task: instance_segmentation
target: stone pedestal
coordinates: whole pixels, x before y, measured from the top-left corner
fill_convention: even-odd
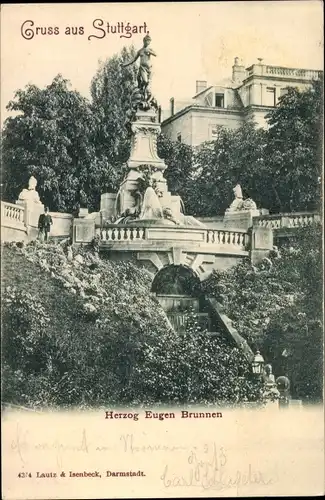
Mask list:
[[[30,200],[16,200],[16,204],[24,207],[25,209],[24,213],[25,217],[24,223],[27,229],[28,238],[33,239],[37,238],[38,234],[38,223],[39,217],[44,211],[44,204]]]
[[[252,264],[256,264],[260,262],[269,255],[269,253],[273,248],[273,231],[271,228],[251,227],[249,230],[250,235],[251,247],[250,251]]]
[[[100,206],[100,211],[102,214],[103,220],[107,220],[111,217],[115,216],[115,211],[116,193],[105,193],[101,195]]]
[[[127,164],[132,171],[142,165],[150,165],[162,173],[167,168],[163,160],[159,158],[157,151],[157,138],[161,131],[160,125],[157,121],[157,113],[153,110],[146,111],[138,111],[136,114],[136,121],[132,123],[132,131],[133,133],[131,147],[131,154]]]
[[[78,218],[73,220],[73,243],[90,243],[93,239],[95,235],[95,223],[93,219]]]
[[[226,212],[224,216],[224,228],[230,228],[243,229],[248,230],[253,224],[253,217],[261,215],[261,210],[241,210],[237,211],[231,212]]]
[[[155,183],[156,187],[161,191],[162,195],[161,202],[162,206],[167,205],[170,200],[170,193],[168,193],[167,184],[166,180],[163,176],[166,166],[165,162],[159,158],[157,151],[157,138],[160,133],[161,129],[160,125],[157,120],[157,114],[153,109],[146,111],[137,111],[136,115],[136,119],[132,124],[132,133],[131,153],[127,164],[129,171],[122,183],[116,198],[117,216],[129,209],[135,209],[137,202],[135,194],[138,188],[138,179],[143,177],[145,168],[150,169],[152,179]]]

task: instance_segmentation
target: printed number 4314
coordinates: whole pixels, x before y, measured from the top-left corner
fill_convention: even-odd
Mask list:
[[[18,476],[18,478],[24,478],[28,477],[31,478],[32,476],[32,474],[31,473],[23,472],[24,473],[19,473]]]

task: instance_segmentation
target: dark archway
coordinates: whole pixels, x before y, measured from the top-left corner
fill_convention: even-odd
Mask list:
[[[209,328],[209,314],[202,310],[202,298],[201,283],[199,278],[192,269],[186,267],[181,265],[168,265],[160,270],[156,275],[152,284],[152,290],[156,295],[161,305],[165,311],[171,323],[176,331],[181,332],[185,331],[187,326],[188,318],[188,313],[194,313],[204,328]]]
[[[156,275],[152,284],[151,290],[158,295],[180,295],[184,296],[199,297],[201,289],[200,280],[196,274],[191,269],[181,265],[168,265],[161,269]]]

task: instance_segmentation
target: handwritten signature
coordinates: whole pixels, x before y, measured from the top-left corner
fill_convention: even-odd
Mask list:
[[[269,485],[275,482],[274,478],[268,477],[260,471],[253,468],[252,464],[247,464],[244,470],[236,470],[231,474],[227,473],[226,466],[228,461],[226,451],[223,447],[218,448],[215,442],[212,446],[207,444],[206,443],[204,452],[205,458],[199,458],[196,449],[192,450],[187,460],[186,472],[181,475],[171,472],[169,465],[167,463],[160,478],[165,488],[176,487],[200,487],[204,490],[220,490],[228,488],[249,485]],[[212,453],[208,449],[212,447]]]

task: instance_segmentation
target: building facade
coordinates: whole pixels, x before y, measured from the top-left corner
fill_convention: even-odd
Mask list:
[[[172,140],[183,142],[192,146],[196,146],[203,142],[215,139],[218,133],[218,127],[222,126],[234,129],[239,127],[247,121],[252,120],[260,127],[267,127],[265,117],[277,104],[281,96],[286,93],[288,87],[296,87],[303,90],[309,87],[313,80],[319,79],[323,71],[264,65],[262,59],[258,59],[258,63],[245,68],[236,56],[232,70],[232,78],[224,80],[215,85],[208,86],[206,81],[196,81],[196,93],[190,102],[177,102],[172,98],[170,102],[170,109],[167,118],[162,121],[162,132]]]

